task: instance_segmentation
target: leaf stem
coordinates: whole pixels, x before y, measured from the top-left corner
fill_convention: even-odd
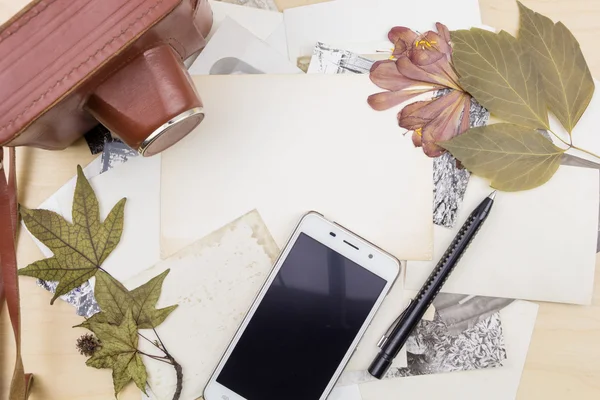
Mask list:
[[[592,156],[600,160],[600,156],[592,152],[578,147],[573,145],[570,146],[570,147],[577,150]]]
[[[158,346],[154,341],[152,341],[143,335],[139,332],[138,331],[138,335],[147,341],[158,349],[162,351],[162,352],[166,354],[162,347]]]
[[[175,392],[172,400],[179,400],[182,392],[183,386],[183,371],[182,367],[174,358],[168,351],[167,349],[155,328],[153,328],[154,333],[156,336],[159,342],[162,347],[163,352],[165,353],[166,357],[174,367],[176,374],[177,383]]]
[[[569,143],[564,140],[558,135],[550,129],[546,130],[549,132],[557,138],[557,139],[570,148],[572,147],[572,143]]]
[[[176,390],[173,397],[173,400],[179,400],[180,398],[183,387],[183,373],[182,366],[178,363],[171,357],[171,360],[173,364],[174,368],[176,372],[177,384]]]
[[[569,138],[569,142],[567,142],[561,138],[561,137],[551,130],[547,130],[552,134],[560,141],[568,147],[565,151],[569,150],[570,149],[575,149],[582,152],[592,156],[600,160],[600,155],[596,154],[592,152],[579,147],[573,145],[572,137],[570,135]]]
[[[167,357],[162,357],[146,353],[138,350],[138,353],[155,360],[164,362],[168,364],[172,365],[169,358]]]
[[[168,353],[168,352],[163,342],[157,332],[155,328],[153,326],[153,331],[159,342],[162,347],[162,348],[167,355]]]

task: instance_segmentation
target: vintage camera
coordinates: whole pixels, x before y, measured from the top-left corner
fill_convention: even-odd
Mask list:
[[[207,36],[212,26],[212,13],[207,0],[110,0],[97,1],[79,0],[49,2],[36,0],[32,2],[23,10],[0,28],[0,146],[31,146],[49,149],[64,149],[100,122],[128,145],[146,156],[154,155],[171,146],[193,130],[204,118],[202,102],[184,65],[185,60],[192,58],[205,46]]]

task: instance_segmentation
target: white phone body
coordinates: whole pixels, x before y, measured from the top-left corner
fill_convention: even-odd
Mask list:
[[[218,381],[221,373],[231,356],[268,291],[297,241],[300,236],[303,241],[309,240],[306,236],[316,241],[349,260],[356,270],[355,264],[369,271],[369,280],[374,275],[382,279],[381,283],[377,278],[377,289],[372,294],[368,304],[376,299],[353,340],[346,350],[334,373],[329,378],[328,383],[320,393],[320,386],[318,390],[320,395],[306,400],[325,400],[348,362],[374,316],[397,277],[400,271],[400,262],[393,256],[358,236],[336,223],[328,221],[325,217],[315,212],[310,212],[303,217],[277,260],[273,269],[260,291],[204,389],[204,400],[263,400],[256,398],[247,398],[232,389],[230,384],[226,386]],[[290,386],[288,394],[284,389],[277,395],[281,399],[290,399],[295,388]],[[277,384],[266,379],[262,382],[256,382],[257,386]],[[351,331],[345,338],[346,343],[355,331]],[[367,311],[368,307],[364,306],[360,319]],[[315,360],[314,368],[319,368],[319,360]],[[232,362],[234,366],[228,365],[228,371],[235,367],[236,363]],[[306,385],[308,382],[297,382],[298,385]],[[377,297],[376,292],[383,286],[381,291]],[[283,282],[283,274],[277,280]],[[327,371],[332,370],[330,365]],[[344,274],[344,279],[348,279]]]

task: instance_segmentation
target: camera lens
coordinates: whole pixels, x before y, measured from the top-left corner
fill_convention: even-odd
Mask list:
[[[369,259],[372,259],[373,258],[373,254],[369,254],[368,258],[369,256]]]

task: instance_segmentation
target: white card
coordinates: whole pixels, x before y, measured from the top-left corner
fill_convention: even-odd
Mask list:
[[[234,20],[262,40],[266,40],[281,24],[283,20],[283,14],[275,11],[270,11],[249,7],[217,1],[210,0],[210,4],[213,12],[213,26],[207,38],[210,39],[219,28],[221,23],[228,17]]]
[[[330,394],[327,399],[330,400],[362,400],[361,394],[358,385],[353,385],[349,386],[339,387],[335,387]]]
[[[251,212],[211,234],[125,283],[129,289],[137,287],[168,269],[172,269],[164,282],[157,309],[179,303],[177,308],[157,330],[169,351],[183,367],[185,379],[181,399],[195,399],[201,396],[210,376],[226,349],[271,270],[279,251],[257,213]],[[149,398],[160,400],[171,399],[175,390],[176,379],[172,366],[146,359],[150,385]],[[156,350],[145,341],[140,341],[141,350],[154,354]]]
[[[598,230],[598,201],[599,183],[598,170],[565,166],[561,166],[554,177],[547,184],[532,190],[514,193],[498,193],[490,216],[444,286],[443,291],[453,293],[467,293],[486,296],[580,304],[590,304],[592,298],[596,260],[596,246]],[[451,229],[434,226],[434,259],[428,262],[407,262],[406,289],[418,290],[424,282],[470,213],[491,191],[485,180],[472,175],[455,227]]]
[[[58,200],[69,196],[73,197],[77,179],[77,175],[76,175],[66,183],[52,195],[36,208],[53,211],[58,213],[62,213],[61,206],[61,201]],[[98,156],[85,167],[83,169],[84,174],[88,180],[99,175],[102,168],[102,160],[101,156]],[[33,237],[43,254],[48,257],[52,257],[52,252],[44,245]],[[71,215],[71,211],[69,209],[66,215]]]
[[[330,44],[385,41],[390,29],[395,26],[406,26],[422,32],[433,29],[436,21],[442,22],[451,29],[469,28],[474,25],[481,23],[479,4],[478,0],[431,0],[424,4],[393,0],[339,0],[302,7],[293,8],[283,11],[287,34],[289,59],[294,62],[301,56],[311,55],[315,44],[319,41]]]
[[[367,96],[379,90],[365,75],[302,75],[195,76],[194,80],[204,100],[206,117],[196,130],[163,154],[161,216],[162,250],[164,256],[168,256],[252,209],[258,209],[278,245],[282,248],[300,218],[307,212],[314,209],[402,259],[423,260],[432,258],[432,162],[403,135],[396,122],[396,110],[378,112],[371,109],[366,102]]]
[[[264,74],[262,73],[289,74],[303,73],[286,58],[232,19],[228,17],[220,25],[220,27],[189,69],[190,74],[197,75]]]
[[[398,378],[359,385],[363,400],[431,399],[458,400],[508,400],[515,399],[534,327],[537,315],[538,305],[524,301],[517,301],[500,311],[504,336],[508,358],[504,361],[504,367],[461,372],[454,372],[436,375],[426,375]]]
[[[282,21],[280,25],[273,31],[265,41],[268,44],[282,55],[287,58],[288,56],[287,38],[286,37],[285,23]]]

